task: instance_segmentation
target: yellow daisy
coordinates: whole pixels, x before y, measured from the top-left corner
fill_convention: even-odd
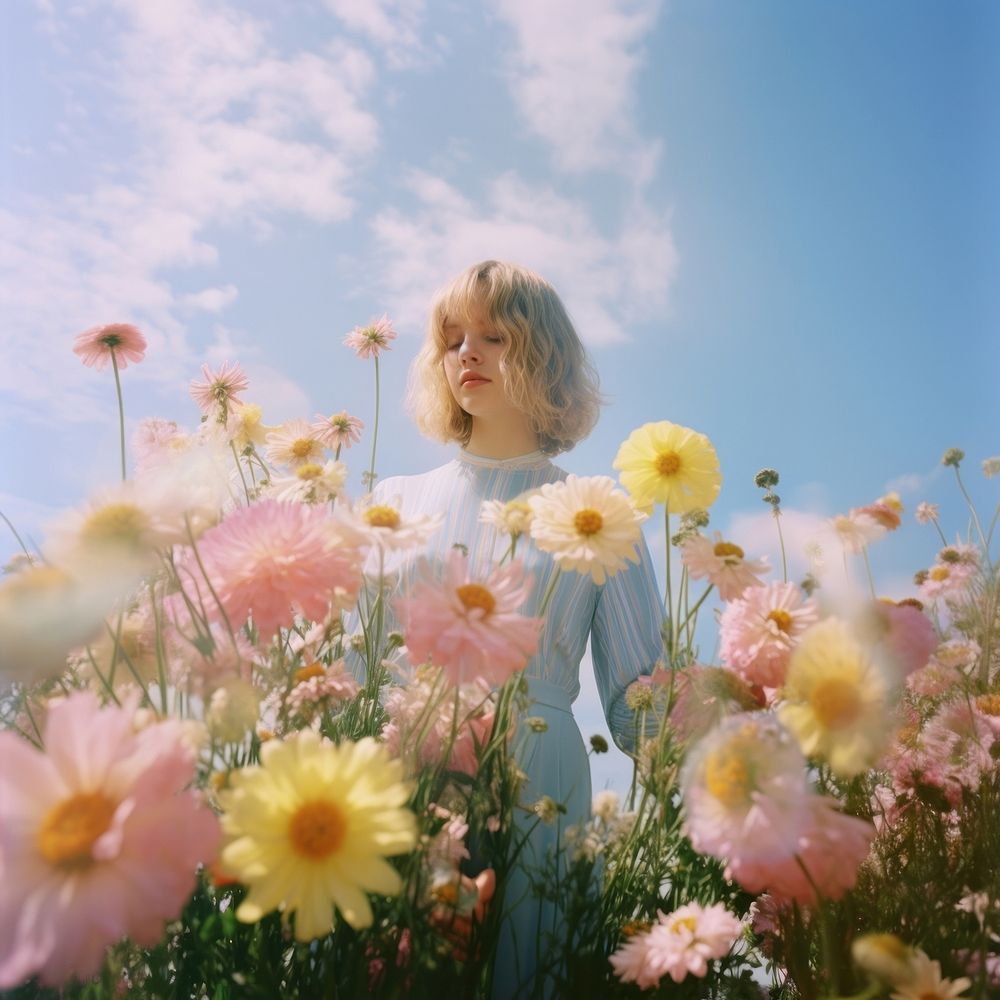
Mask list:
[[[274,909],[296,914],[295,937],[304,942],[324,935],[335,927],[334,906],[354,929],[370,926],[373,916],[366,893],[397,894],[403,886],[399,875],[384,857],[411,851],[417,842],[414,813],[405,807],[411,789],[402,779],[402,765],[371,738],[334,745],[308,729],[281,741],[269,741],[261,749],[261,765],[242,769],[232,776],[230,789],[221,793],[222,825],[228,839],[221,856],[223,868],[250,889],[236,912],[238,919],[252,924]]]
[[[814,626],[805,633],[790,659],[778,714],[782,722],[794,733],[805,755],[827,760],[835,774],[850,778],[875,763],[892,728],[887,723],[887,684],[880,670],[865,649],[859,644],[846,624],[835,618],[829,618]]]
[[[708,508],[718,497],[721,481],[718,457],[709,439],[704,435],[671,422],[648,423],[632,432],[619,449],[612,467],[620,472],[620,480],[641,509],[663,502],[670,513],[682,513],[701,508]]]

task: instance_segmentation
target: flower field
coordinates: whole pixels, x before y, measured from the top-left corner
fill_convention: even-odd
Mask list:
[[[955,480],[954,509],[919,504],[912,516],[892,493],[831,519],[813,572],[799,581],[708,526],[723,480],[715,450],[703,434],[664,420],[633,431],[613,463],[620,476],[570,477],[507,503],[485,502],[481,519],[508,543],[488,575],[475,571],[458,545],[442,566],[426,565],[408,594],[397,594],[395,565],[423,549],[445,516],[411,517],[393,503],[345,495],[346,456],[370,444],[363,482],[375,486],[379,358],[396,336],[385,316],[345,340],[375,373],[375,416],[370,429],[345,411],[268,427],[240,365],[229,362],[191,382],[193,429],[146,418],[126,445],[121,371],[144,360],[145,337],[126,323],[86,330],[73,346],[84,365],[114,374],[121,429],[121,478],[53,524],[39,552],[24,544],[0,581],[0,992],[11,997],[311,997],[489,995],[516,872],[528,870],[531,896],[560,909],[560,933],[540,936],[538,965],[519,995],[922,999],[1000,996],[1000,582],[990,548],[1000,506],[982,517],[967,495],[967,457],[951,448],[941,460]],[[631,788],[596,793],[589,818],[564,829],[557,853],[529,862],[535,830],[559,822],[563,802],[526,796],[520,761],[545,730],[522,673],[547,628],[552,589],[561,575],[582,574],[599,587],[639,559],[643,523],[655,516],[665,527],[662,659],[623,694],[633,725]],[[882,598],[867,555],[910,515],[922,525],[938,554],[901,601]],[[535,583],[518,555],[533,545],[558,567],[534,618],[522,612]],[[746,489],[761,489],[784,553],[778,472],[765,468]],[[707,628],[718,638],[718,663],[695,641]],[[981,471],[992,480],[1000,460],[986,458]],[[718,598],[717,621],[697,622]]]

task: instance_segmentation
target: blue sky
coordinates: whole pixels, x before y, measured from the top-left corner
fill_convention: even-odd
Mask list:
[[[2,6],[3,125],[0,170],[0,509],[39,541],[50,516],[116,476],[116,420],[111,379],[81,367],[69,347],[76,331],[120,318],[139,323],[151,341],[147,359],[123,378],[129,419],[158,415],[195,423],[185,386],[203,361],[241,360],[268,423],[345,408],[371,420],[371,370],[340,345],[346,330],[386,311],[401,334],[383,365],[388,409],[378,470],[384,475],[424,470],[447,458],[448,450],[422,440],[396,407],[432,292],[462,267],[486,256],[514,259],[540,270],[558,287],[597,361],[610,404],[595,434],[560,462],[575,473],[607,473],[620,440],[646,420],[671,419],[711,436],[727,478],[712,524],[763,550],[772,536],[751,478],[762,465],[779,468],[790,526],[868,502],[894,486],[907,502],[941,500],[952,532],[966,527],[959,500],[937,463],[945,447],[964,447],[969,488],[987,511],[997,502],[978,461],[998,453],[1000,262],[1000,8],[989,2],[655,2],[651,0],[503,0],[479,5],[447,0],[295,0],[250,3],[39,0]],[[873,550],[874,564],[896,590],[933,555],[934,536],[911,524]],[[589,694],[580,707],[586,730],[595,713]]]

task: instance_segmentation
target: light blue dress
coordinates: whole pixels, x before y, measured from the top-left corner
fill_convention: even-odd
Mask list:
[[[524,669],[533,703],[529,713],[544,718],[549,728],[543,733],[519,733],[516,745],[523,748],[519,763],[527,776],[521,803],[529,806],[546,794],[567,809],[556,824],[537,824],[524,857],[524,868],[539,867],[566,827],[584,822],[590,814],[591,783],[588,753],[570,707],[580,691],[579,668],[590,638],[597,687],[613,739],[624,749],[632,749],[636,722],[624,699],[625,690],[638,676],[650,673],[661,652],[663,611],[648,550],[643,541],[639,560],[598,587],[590,577],[573,572],[562,572],[551,599],[537,652]],[[486,459],[461,450],[457,459],[426,474],[385,479],[376,486],[373,502],[393,504],[404,517],[444,513],[446,518],[423,552],[413,554],[398,566],[400,593],[406,593],[414,579],[419,557],[442,563],[457,542],[467,547],[471,567],[484,575],[499,562],[510,542],[505,534],[479,521],[482,501],[509,501],[540,486],[565,479],[567,475],[540,452],[505,460]],[[560,931],[556,909],[531,898],[527,872],[508,880],[505,905],[513,908],[503,930],[494,983],[494,998],[529,995],[541,938]],[[536,580],[523,614],[536,616],[556,568],[553,560],[522,537],[516,553]]]

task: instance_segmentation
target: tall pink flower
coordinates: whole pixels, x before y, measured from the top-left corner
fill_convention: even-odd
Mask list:
[[[203,413],[210,415],[217,412],[227,413],[230,404],[238,402],[238,394],[248,388],[249,380],[239,363],[225,360],[216,373],[212,371],[207,364],[202,366],[202,380],[195,379],[190,382],[190,394]]]
[[[763,585],[759,577],[769,572],[770,568],[766,560],[746,561],[743,549],[734,543],[723,540],[721,534],[716,531],[714,540],[699,534],[692,535],[681,546],[681,559],[692,579],[707,578],[717,589],[722,600],[729,601],[739,597],[748,587]]]
[[[393,329],[389,317],[385,314],[378,319],[372,321],[365,326],[357,326],[345,337],[344,344],[353,349],[359,358],[368,358],[377,357],[384,350],[389,350],[389,342],[395,339],[397,335]]]
[[[720,653],[724,663],[749,681],[769,688],[782,684],[790,655],[802,634],[819,619],[817,605],[813,598],[804,599],[800,590],[795,584],[775,582],[764,586],[747,588],[741,597],[728,605],[722,615],[720,630]]]
[[[353,603],[361,580],[361,559],[357,547],[339,542],[338,519],[324,508],[266,500],[236,511],[202,537],[198,548],[207,575],[234,629],[251,615],[262,640],[268,641],[279,627],[291,626],[296,611],[314,622],[325,618],[332,600],[342,606]],[[206,604],[206,611],[214,612],[213,603]]]
[[[919,607],[912,604],[878,601],[872,603],[860,617],[858,625],[861,638],[884,651],[901,674],[905,677],[927,665],[938,643],[937,634],[932,623]]]
[[[516,611],[527,600],[532,583],[519,560],[497,569],[480,582],[471,577],[466,557],[454,550],[446,561],[443,581],[439,582],[426,578],[415,586],[413,596],[396,602],[411,661],[415,663],[431,661],[442,667],[452,682],[457,684],[482,679],[491,684],[502,684],[512,673],[522,669],[536,650],[542,619],[525,617]]]
[[[358,418],[350,415],[345,410],[328,416],[317,413],[314,422],[310,425],[314,436],[324,445],[331,450],[339,448],[348,448],[359,442],[364,426],[363,422]]]
[[[83,365],[100,370],[105,369],[111,362],[113,354],[119,369],[125,369],[129,362],[136,364],[143,360],[147,344],[145,337],[136,326],[125,323],[113,323],[90,328],[77,335],[74,340],[73,351],[81,358]]]
[[[0,733],[0,858],[4,867],[0,888],[0,988],[7,989],[36,974],[47,985],[60,985],[72,976],[86,979],[98,973],[106,948],[126,935],[142,947],[152,947],[162,936],[165,922],[176,918],[196,885],[196,866],[213,860],[219,839],[219,822],[188,787],[194,776],[194,758],[182,742],[180,722],[165,722],[134,732],[133,721],[137,697],[119,707],[101,708],[93,694],[77,693],[50,708],[45,725],[44,754],[9,732]]]

